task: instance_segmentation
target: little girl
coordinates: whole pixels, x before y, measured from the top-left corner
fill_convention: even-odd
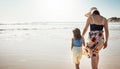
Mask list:
[[[73,62],[75,65],[76,69],[80,69],[79,67],[81,56],[82,58],[82,45],[86,46],[85,45],[84,40],[81,35],[80,30],[77,28],[76,27],[73,31],[73,36],[72,41],[71,48],[73,55]]]

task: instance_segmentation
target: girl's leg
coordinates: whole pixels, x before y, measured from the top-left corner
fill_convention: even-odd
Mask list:
[[[99,58],[98,53],[92,53],[91,59],[92,69],[98,69],[98,64]]]
[[[77,60],[77,64],[75,64],[76,68],[76,69],[80,69],[79,64],[80,66],[80,62],[79,61],[80,57],[78,55]]]
[[[79,66],[79,64],[75,64],[76,69],[80,69]]]

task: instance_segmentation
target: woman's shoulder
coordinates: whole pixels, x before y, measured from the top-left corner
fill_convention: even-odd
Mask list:
[[[92,20],[93,16],[94,15],[89,16],[87,19],[88,23],[91,22],[92,22],[93,18]]]
[[[104,16],[100,16],[103,18],[101,19],[107,20]]]
[[[108,19],[107,21],[107,18],[106,18],[102,16],[101,16],[103,20],[104,23],[107,23]]]
[[[92,15],[88,17],[88,19],[92,19],[93,17],[93,15]]]

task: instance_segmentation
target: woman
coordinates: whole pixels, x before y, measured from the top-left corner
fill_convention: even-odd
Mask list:
[[[87,16],[88,18],[84,29],[82,34],[83,38],[85,34],[89,26],[90,26],[89,39],[86,45],[86,46],[88,50],[89,56],[91,57],[91,61],[92,69],[98,69],[99,55],[99,51],[101,50],[102,46],[104,50],[107,46],[109,34],[108,28],[108,24],[107,19],[100,15],[99,10],[98,12],[97,8],[94,7],[94,9],[92,8],[90,13],[89,11],[89,16],[87,13]],[[105,42],[104,40],[103,29],[104,27],[105,35]]]

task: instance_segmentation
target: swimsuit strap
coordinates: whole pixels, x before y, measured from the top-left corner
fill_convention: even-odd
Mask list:
[[[93,23],[95,23],[94,18],[95,17],[91,16]]]
[[[102,24],[104,25],[104,17],[102,20]]]

